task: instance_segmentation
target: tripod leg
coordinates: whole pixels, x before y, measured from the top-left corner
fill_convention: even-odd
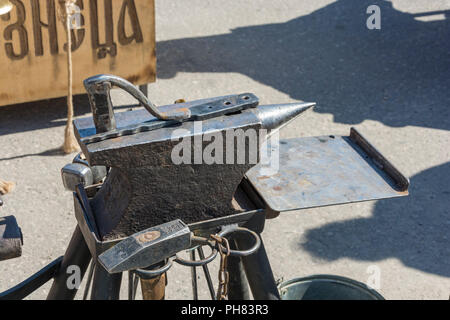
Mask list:
[[[216,300],[216,295],[215,291],[211,277],[208,266],[207,264],[206,264],[202,266],[203,271],[204,271],[205,278],[207,282],[208,288],[210,292],[210,295],[212,300]],[[201,246],[200,245],[197,249],[201,260],[204,260],[205,258],[204,252]]]
[[[52,286],[46,300],[73,300],[79,288],[69,288],[68,281],[73,274],[67,272],[70,266],[77,266],[80,271],[80,282],[82,280],[91,259],[91,255],[82,235],[80,228],[77,226],[73,234],[70,242],[62,261],[60,269],[55,277]]]
[[[120,294],[120,290],[122,278],[122,273],[110,274],[98,263],[96,262],[91,295],[91,300],[119,300]]]
[[[198,300],[198,288],[197,275],[197,271],[195,266],[191,268],[192,287],[193,291],[193,300]],[[195,261],[195,249],[194,249],[190,251],[191,260],[194,261]]]
[[[280,299],[276,283],[272,271],[262,239],[261,240],[261,245],[258,251],[251,255],[242,258],[245,271],[252,293],[255,300],[278,300]],[[237,246],[242,249],[249,248],[253,245],[254,240],[247,237],[236,237]]]
[[[249,290],[242,261],[240,257],[229,256],[228,259],[229,283],[229,287],[228,300],[250,300]],[[237,246],[234,240],[230,240],[229,242],[231,250],[236,250]]]

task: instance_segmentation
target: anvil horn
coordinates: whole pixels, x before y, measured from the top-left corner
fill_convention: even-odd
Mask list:
[[[256,109],[252,110],[262,122],[262,128],[269,130],[279,129],[283,127],[296,118],[301,114],[316,105],[316,103],[291,103],[289,104],[284,104],[268,105],[260,106]]]

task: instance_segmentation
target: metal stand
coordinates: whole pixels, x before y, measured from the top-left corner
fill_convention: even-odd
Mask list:
[[[122,278],[122,273],[113,274],[109,274],[98,262],[95,267],[95,270],[91,295],[91,300],[119,300],[120,294],[120,290]]]
[[[279,300],[280,298],[275,280],[272,271],[264,246],[261,239],[261,244],[259,250],[252,255],[241,257],[248,282],[255,300]],[[238,248],[242,250],[251,246],[252,244],[247,236],[245,239],[244,237],[236,239]]]
[[[78,290],[77,288],[69,289],[67,285],[67,280],[73,274],[67,273],[67,268],[70,266],[78,266],[80,270],[80,281],[82,280],[91,259],[91,255],[80,229],[77,225],[63,259],[59,270],[57,274],[54,278],[54,281],[46,300],[73,300]]]

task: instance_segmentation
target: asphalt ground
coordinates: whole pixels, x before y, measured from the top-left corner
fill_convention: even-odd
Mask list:
[[[323,135],[348,135],[351,126],[356,127],[398,168],[411,179],[410,197],[289,212],[267,222],[263,237],[275,276],[284,280],[316,274],[336,274],[367,283],[374,269],[380,272],[380,292],[388,299],[448,299],[450,294],[450,69],[450,22],[448,13],[426,14],[435,11],[450,10],[450,1],[401,0],[389,1],[346,0],[336,1],[263,0],[247,1],[156,1],[158,80],[148,86],[150,98],[158,105],[167,104],[179,98],[189,100],[245,92],[254,92],[263,104],[313,100],[319,105],[282,130],[281,138]],[[0,211],[2,215],[16,215],[24,234],[23,257],[0,263],[0,292],[11,287],[64,253],[75,225],[71,194],[63,190],[59,169],[71,161],[74,155],[63,155],[58,148],[62,144],[66,110],[64,98],[0,108],[0,178],[17,182],[14,192],[4,197],[5,205]],[[168,274],[167,299],[192,299],[190,269],[176,265]],[[368,30],[366,8],[375,3],[381,8],[381,30]],[[89,106],[82,96],[75,103],[77,116],[89,116]],[[115,91],[114,104],[124,105],[132,101],[127,97]],[[29,298],[44,299],[50,287],[46,285]],[[203,276],[200,276],[200,298],[209,298]],[[218,263],[212,267],[214,281]]]

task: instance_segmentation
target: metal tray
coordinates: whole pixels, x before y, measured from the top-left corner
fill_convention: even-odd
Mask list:
[[[279,147],[279,170],[268,175],[263,169],[263,165],[259,164],[248,171],[246,175],[250,182],[270,209],[279,212],[379,199],[396,197],[408,195],[409,180],[404,176],[387,160],[360,134],[355,129],[351,128],[350,136],[330,136],[312,137],[280,140]]]

